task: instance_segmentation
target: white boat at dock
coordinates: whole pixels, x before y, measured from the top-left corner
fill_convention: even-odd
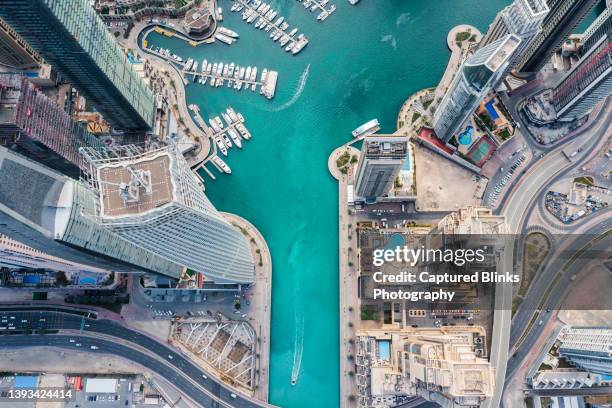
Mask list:
[[[245,68],[243,67],[241,67],[239,71],[239,79],[242,80],[244,79],[245,72]]]
[[[214,36],[216,40],[217,40],[228,45],[232,45],[235,40],[235,39],[220,33],[218,33]]]
[[[284,31],[285,30],[289,27],[289,24],[287,22],[283,22],[280,27],[280,29]]]
[[[230,128],[227,131],[231,139],[236,146],[241,149],[242,147],[242,143],[239,136],[238,135],[234,130]]]
[[[251,71],[252,71],[252,67],[250,66],[248,66],[246,70],[246,71],[244,79],[247,81],[251,80],[250,79]]]
[[[235,111],[230,107],[229,106],[226,110],[227,113],[232,122],[234,122],[238,121],[238,118]]]
[[[365,123],[352,131],[352,135],[356,138],[368,135],[375,133],[380,129],[380,125],[378,119],[374,119]]]
[[[228,148],[230,148],[232,147],[232,143],[229,137],[224,133],[222,133],[221,136],[225,144]]]
[[[237,115],[239,121],[243,123],[245,122],[245,120],[242,114],[238,112]]]
[[[219,157],[215,155],[216,156],[212,156],[211,160],[215,166],[225,173],[230,174],[232,173],[231,168]]]
[[[232,121],[228,114],[229,113],[223,112],[221,114],[227,125],[231,125],[232,123]]]
[[[225,27],[219,27],[218,30],[219,33],[232,38],[239,38],[239,34],[234,31],[229,29]]]
[[[214,138],[218,149],[224,156],[227,156],[228,152],[226,147],[221,138],[217,136],[217,137]]]
[[[285,36],[281,39],[280,43],[281,47],[287,46],[285,45],[290,41],[290,37],[286,36]]]
[[[251,134],[250,133],[242,123],[236,123],[235,125],[236,129],[240,132],[241,136],[246,140],[250,140],[251,136]]]
[[[224,127],[224,125],[219,116],[216,116],[214,119],[220,128],[223,129]]]
[[[220,132],[221,130],[221,129],[218,125],[215,120],[211,118],[209,121],[210,125],[215,132]]]
[[[294,28],[287,34],[291,37],[292,37],[298,32],[298,28]]]

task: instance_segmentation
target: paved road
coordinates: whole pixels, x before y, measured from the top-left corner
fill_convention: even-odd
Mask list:
[[[573,389],[529,389],[525,390],[525,394],[532,396],[575,396],[598,395],[612,395],[612,387],[583,387],[585,388]]]
[[[573,284],[571,278],[582,271],[593,260],[591,256],[586,255],[576,259],[563,274],[549,294],[545,303],[541,308],[542,312],[537,317],[543,321],[542,325],[536,324],[532,325],[528,333],[517,346],[516,344],[532,319],[534,313],[538,308],[541,298],[535,294],[543,294],[551,283],[554,275],[544,280],[542,284],[534,288],[534,295],[526,297],[524,303],[513,319],[511,338],[511,347],[518,346],[515,352],[508,363],[506,381],[510,380],[539,339],[551,314],[548,310],[557,310],[563,301],[564,292]],[[612,228],[612,220],[608,220],[589,231],[589,235],[571,236],[577,240],[573,244],[574,248],[581,248],[598,235]],[[612,244],[612,235],[597,242],[588,249],[592,252],[608,251]],[[569,261],[564,257],[553,257],[549,269],[556,274]]]
[[[60,337],[54,334],[41,336],[31,333],[32,331],[71,330],[80,330],[89,335],[101,334],[114,337],[116,341],[98,338],[100,351],[107,351],[138,363],[158,373],[195,401],[201,401],[202,395],[208,396],[206,400],[214,400],[218,405],[211,405],[241,408],[252,407],[270,407],[270,405],[237,394],[235,399],[231,395],[234,391],[217,380],[170,347],[134,330],[128,328],[117,322],[105,319],[96,319],[74,314],[53,311],[53,307],[37,307],[43,310],[34,310],[27,306],[2,306],[0,308],[0,334],[14,334],[0,337],[0,347],[17,346],[11,339],[17,336],[26,339],[40,339]],[[136,350],[140,349],[148,350],[147,355]],[[199,385],[195,388],[191,381]],[[203,407],[212,406],[204,403]],[[16,327],[10,331],[9,326]],[[194,390],[199,390],[197,394]]]

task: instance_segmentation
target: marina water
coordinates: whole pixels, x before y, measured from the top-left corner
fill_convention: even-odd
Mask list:
[[[363,0],[354,8],[345,0],[333,0],[339,9],[323,23],[315,21],[316,13],[307,12],[296,0],[273,0],[272,4],[292,27],[296,26],[309,37],[310,43],[297,57],[285,52],[264,33],[242,21],[241,16],[230,12],[231,1],[220,1],[225,17],[223,25],[239,33],[241,38],[230,47],[219,42],[194,48],[179,40],[154,34],[149,38],[152,44],[167,48],[184,58],[193,57],[200,61],[231,63],[279,71],[276,97],[270,102],[255,92],[190,83],[187,89],[187,103],[197,103],[205,119],[219,114],[229,106],[242,113],[253,136],[241,149],[232,148],[224,159],[232,169],[233,175],[220,175],[206,183],[206,194],[220,210],[236,213],[253,223],[267,239],[273,258],[273,282],[270,379],[270,403],[291,408],[331,408],[339,406],[338,335],[338,224],[337,183],[327,172],[327,158],[333,149],[351,138],[350,130],[373,118],[379,118],[383,133],[395,131],[397,112],[406,98],[419,89],[435,86],[443,74],[450,53],[446,45],[446,35],[451,28],[464,22],[485,30],[498,11],[508,4],[508,0]],[[291,386],[292,374],[297,377],[297,385]]]

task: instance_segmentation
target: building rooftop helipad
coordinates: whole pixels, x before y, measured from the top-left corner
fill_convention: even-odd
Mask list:
[[[114,163],[98,167],[98,178],[101,195],[101,216],[107,218],[123,217],[140,215],[171,202],[174,198],[172,178],[170,168],[171,160],[167,153],[136,161],[130,161],[119,164]],[[122,183],[129,184],[132,179],[132,172],[142,171],[150,173],[151,192],[147,193],[144,187],[139,187],[138,200],[126,200],[121,194],[120,187]]]

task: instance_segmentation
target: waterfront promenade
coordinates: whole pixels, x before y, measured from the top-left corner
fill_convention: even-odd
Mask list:
[[[169,94],[170,98],[168,102],[172,109],[176,108],[179,112],[174,112],[178,120],[182,118],[185,132],[197,145],[195,153],[185,156],[191,166],[194,167],[206,159],[210,154],[212,139],[212,132],[207,128],[203,130],[198,126],[192,118],[187,106],[186,99],[184,82],[179,72],[165,60],[158,56],[143,50],[139,41],[140,36],[142,31],[152,29],[149,23],[144,21],[135,23],[135,25],[127,39],[121,39],[120,42],[127,48],[139,51],[141,57],[146,57],[150,64],[161,72],[166,72],[168,76],[164,77],[164,81],[166,88],[170,90]]]
[[[229,213],[221,214],[244,233],[250,241],[255,263],[255,282],[249,291],[250,309],[248,320],[257,334],[257,351],[259,356],[256,365],[256,385],[254,397],[259,400],[267,402],[269,397],[270,336],[272,282],[272,260],[270,251],[264,238],[257,228],[242,217]]]
[[[472,46],[478,44],[482,37],[481,32],[474,26],[465,24],[461,24],[454,27],[448,32],[446,40],[449,49],[451,53],[446,69],[440,81],[434,91],[431,107],[436,106],[440,102],[451,83],[462,62],[463,62]],[[412,126],[412,108],[416,105],[417,99],[424,96],[428,93],[429,89],[423,89],[409,96],[400,109],[397,121],[397,134],[409,134]],[[473,42],[468,40],[460,41],[456,40],[458,33],[467,32],[474,36]]]
[[[334,150],[330,155],[328,161],[328,168],[330,173],[338,182],[338,217],[339,239],[339,291],[340,335],[339,340],[340,356],[339,360],[340,380],[340,407],[345,408],[357,407],[356,398],[357,392],[354,369],[354,361],[348,357],[355,355],[355,320],[360,318],[357,293],[358,287],[358,272],[356,256],[357,250],[356,245],[358,237],[350,238],[356,232],[352,220],[352,216],[349,212],[347,198],[347,187],[353,177],[355,166],[351,166],[347,174],[340,173],[335,162],[345,151],[352,155],[359,157],[360,151],[352,146],[342,145]]]

